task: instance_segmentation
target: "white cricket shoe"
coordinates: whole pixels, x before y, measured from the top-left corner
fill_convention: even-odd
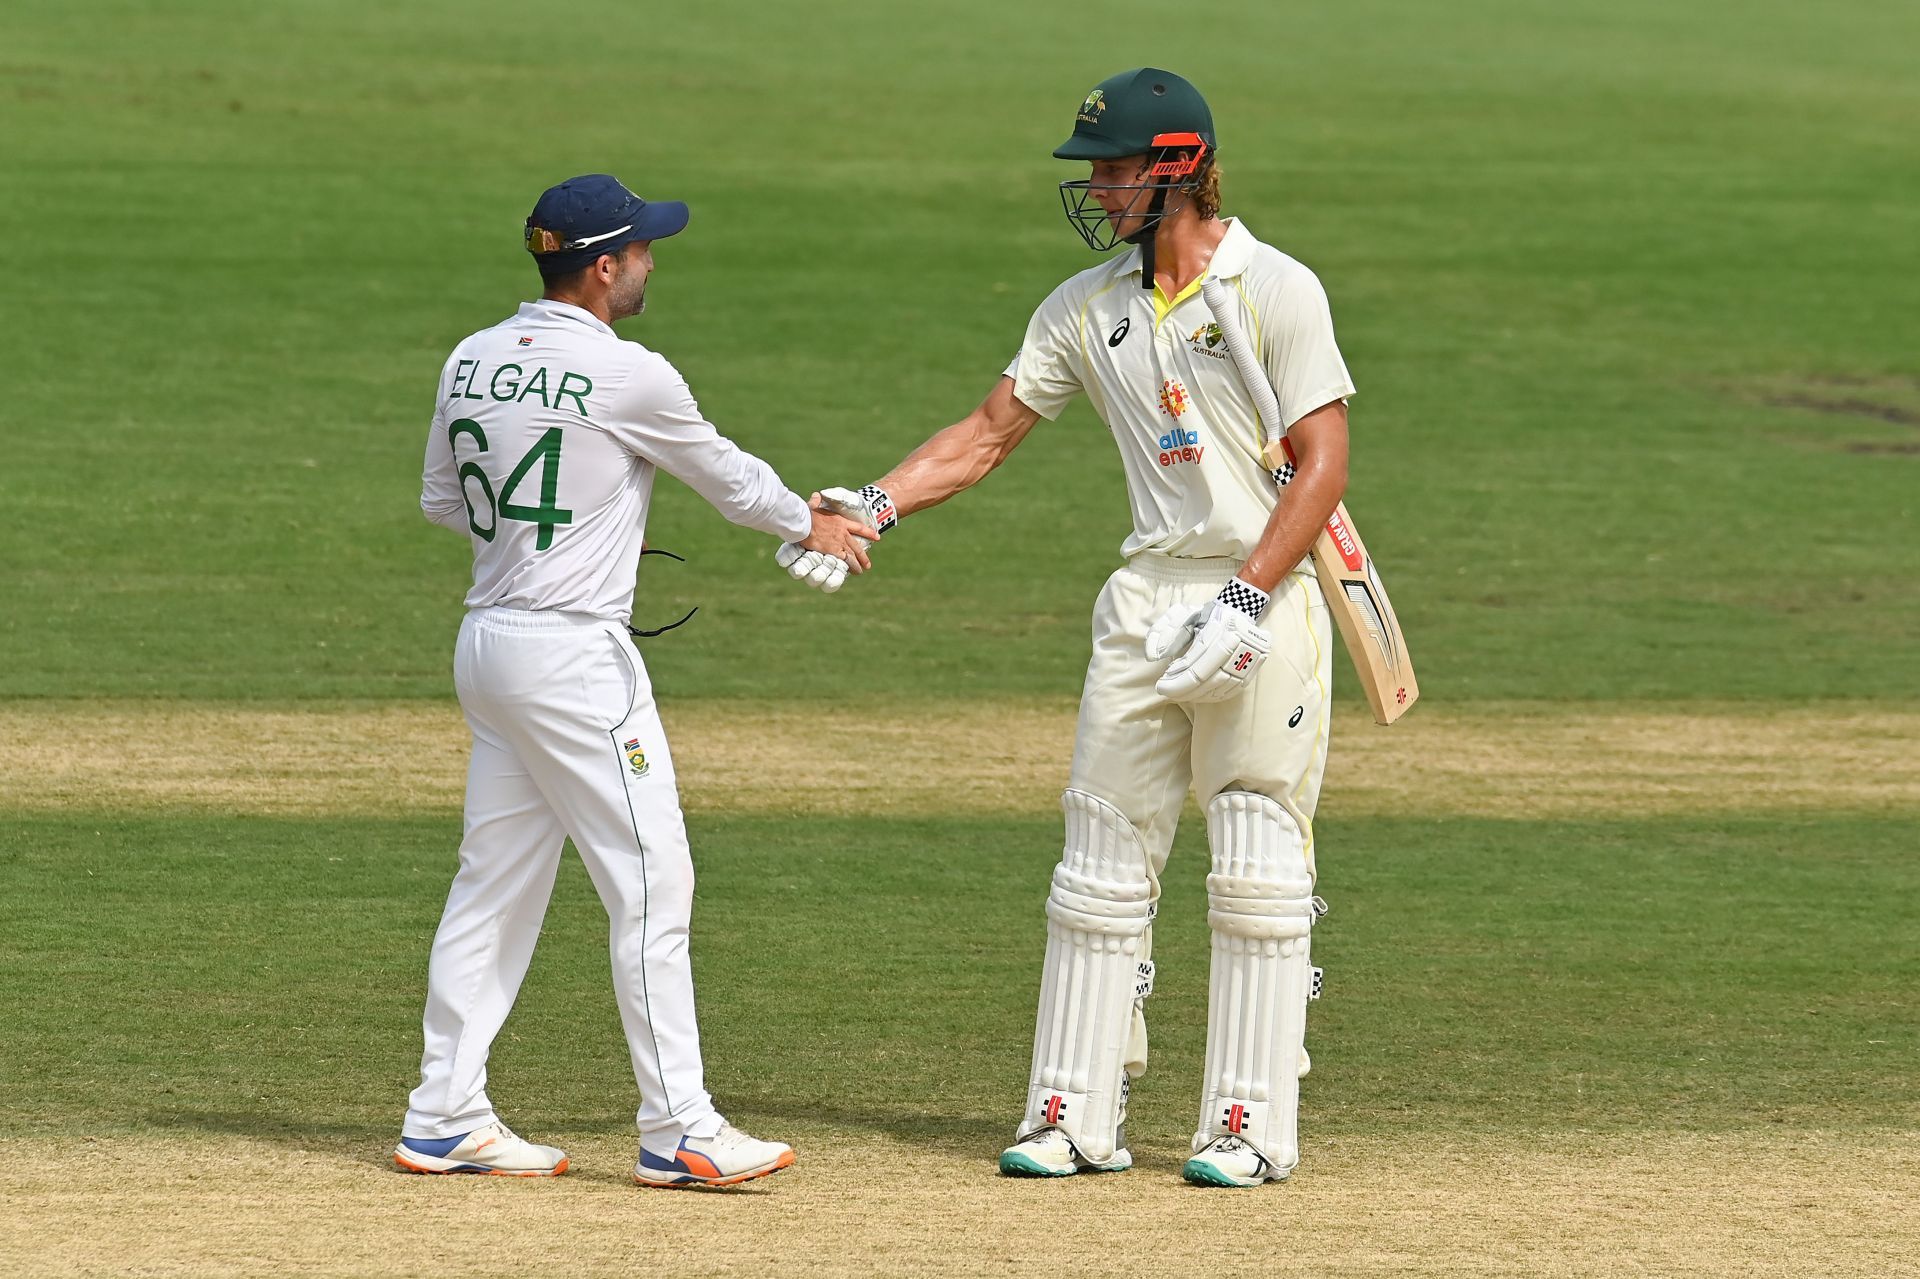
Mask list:
[[[1236,1137],[1224,1136],[1212,1141],[1182,1167],[1182,1176],[1187,1182],[1199,1186],[1222,1187],[1252,1187],[1271,1180],[1284,1180],[1288,1173],[1274,1170],[1273,1166],[1250,1146]]]
[[[683,1137],[672,1159],[654,1155],[642,1146],[634,1172],[635,1182],[646,1187],[683,1188],[732,1185],[770,1175],[795,1163],[796,1157],[792,1149],[783,1143],[757,1140],[724,1122],[717,1133],[709,1137]]]
[[[1028,1177],[1062,1177],[1082,1171],[1097,1172],[1120,1172],[1132,1167],[1131,1153],[1123,1147],[1117,1149],[1109,1160],[1097,1162],[1084,1158],[1067,1136],[1057,1127],[1047,1127],[1006,1149],[999,1158],[998,1167],[1002,1175]]]
[[[465,1173],[529,1177],[559,1176],[568,1169],[568,1157],[559,1149],[527,1142],[498,1121],[454,1138],[434,1139],[403,1136],[392,1156],[400,1171],[431,1174]]]

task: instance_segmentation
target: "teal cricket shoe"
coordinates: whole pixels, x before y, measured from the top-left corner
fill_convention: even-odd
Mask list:
[[[1245,1143],[1233,1136],[1217,1138],[1184,1164],[1181,1174],[1184,1180],[1196,1186],[1239,1188],[1258,1186],[1272,1180],[1285,1180],[1286,1172],[1275,1173],[1271,1164]]]
[[[1084,1158],[1060,1129],[1049,1126],[1007,1148],[999,1158],[998,1169],[1002,1175],[1014,1177],[1064,1177],[1080,1172],[1120,1172],[1132,1167],[1131,1153],[1123,1147],[1116,1150],[1110,1159],[1098,1162]]]

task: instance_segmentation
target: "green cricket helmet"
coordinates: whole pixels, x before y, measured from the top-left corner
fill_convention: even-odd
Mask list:
[[[1195,188],[1213,164],[1216,142],[1210,109],[1197,89],[1184,78],[1163,69],[1144,66],[1108,77],[1085,96],[1076,115],[1072,135],[1052,152],[1056,158],[1091,161],[1143,155],[1149,180],[1132,189],[1138,192],[1121,216],[1142,212],[1146,223],[1127,238],[1125,242],[1150,245],[1156,227],[1165,214],[1168,193]],[[1112,220],[1092,197],[1093,190],[1117,189],[1108,185],[1096,189],[1088,179],[1060,183],[1063,210],[1078,233],[1096,252],[1112,249],[1121,242]],[[1134,207],[1145,200],[1144,210]]]
[[[1176,74],[1156,68],[1148,67],[1124,71],[1103,81],[1088,94],[1078,110],[1072,135],[1052,152],[1056,158],[1075,160],[1109,159],[1147,153],[1173,144],[1162,135],[1194,135],[1210,150],[1215,144],[1212,116],[1205,100],[1191,83]]]

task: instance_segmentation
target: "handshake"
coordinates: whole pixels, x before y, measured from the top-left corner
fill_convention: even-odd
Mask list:
[[[864,572],[871,566],[865,549],[899,522],[895,505],[883,489],[869,484],[857,492],[843,488],[828,488],[812,496],[813,532],[804,542],[782,544],[775,556],[776,563],[793,577],[827,593],[837,592],[850,572]]]

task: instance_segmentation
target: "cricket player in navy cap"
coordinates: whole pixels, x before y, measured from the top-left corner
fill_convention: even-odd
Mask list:
[[[525,243],[545,285],[542,298],[460,342],[444,365],[427,443],[421,503],[427,518],[470,539],[474,571],[455,651],[454,680],[473,739],[459,865],[431,951],[422,1066],[393,1159],[407,1172],[555,1176],[568,1168],[563,1151],[521,1139],[501,1121],[487,1092],[487,1055],[515,1000],[540,931],[565,838],[571,837],[609,914],[613,984],[640,1094],[637,1181],[646,1186],[726,1185],[768,1175],[794,1163],[788,1145],[755,1139],[725,1123],[705,1087],[688,950],[694,876],[670,752],[644,663],[628,632],[655,473],[662,470],[689,485],[729,520],[864,570],[863,523],[812,508],[763,461],[741,450],[705,419],[683,379],[664,357],[617,335],[611,325],[643,310],[657,242],[683,231],[690,218],[685,203],[642,199],[610,175],[575,177],[544,192],[525,225]]]

